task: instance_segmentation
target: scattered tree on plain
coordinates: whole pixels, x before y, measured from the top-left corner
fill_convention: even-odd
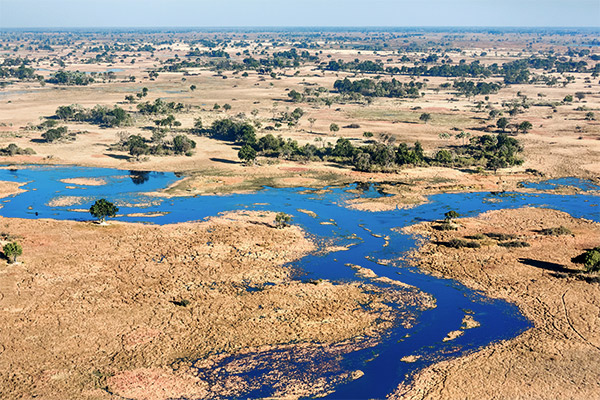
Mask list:
[[[280,229],[284,228],[284,227],[288,226],[288,225],[292,218],[291,216],[283,212],[278,212],[275,218],[276,226],[276,227]]]
[[[95,202],[90,208],[90,213],[93,217],[97,218],[100,223],[104,225],[106,218],[115,216],[119,209],[114,204],[110,202],[105,199],[100,199]]]
[[[11,242],[4,245],[3,250],[4,254],[8,260],[9,263],[14,263],[17,261],[17,257],[21,256],[23,251],[22,247],[19,243],[15,242]]]
[[[496,124],[497,127],[503,131],[501,132],[505,132],[505,130],[509,123],[509,121],[507,118],[503,117],[499,118]]]

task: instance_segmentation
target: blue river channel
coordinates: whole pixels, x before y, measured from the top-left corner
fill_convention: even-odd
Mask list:
[[[347,264],[361,265],[372,270],[379,276],[402,281],[434,296],[438,306],[424,311],[415,311],[418,316],[413,328],[405,328],[399,325],[387,332],[378,346],[355,351],[344,356],[342,364],[349,371],[360,369],[365,374],[358,379],[339,384],[328,398],[384,398],[415,371],[441,359],[462,355],[494,342],[512,338],[531,327],[531,323],[520,314],[516,306],[505,301],[490,299],[451,280],[434,277],[407,265],[403,259],[407,251],[415,248],[415,238],[391,229],[442,218],[445,212],[452,209],[464,216],[472,216],[490,210],[530,206],[557,209],[576,217],[600,221],[599,197],[595,195],[600,188],[590,182],[577,180],[554,181],[531,188],[550,189],[560,185],[573,185],[589,191],[583,194],[467,193],[442,194],[431,196],[428,203],[414,208],[380,212],[357,211],[343,206],[346,201],[361,196],[384,196],[375,185],[353,185],[316,190],[301,188],[268,188],[249,194],[163,198],[144,194],[160,190],[180,179],[173,173],[127,171],[100,168],[27,166],[0,170],[0,181],[28,182],[22,187],[26,192],[1,200],[0,215],[6,217],[90,220],[91,216],[85,212],[97,198],[105,198],[116,203],[120,209],[117,219],[122,221],[164,224],[200,220],[226,211],[247,210],[283,211],[293,216],[293,222],[317,238],[334,239],[335,243],[351,245],[348,250],[321,255],[309,255],[291,266],[302,272],[298,279],[325,279],[335,281],[361,281],[385,288],[387,284],[360,277]],[[470,313],[482,326],[466,330],[463,335],[451,341],[442,341],[449,332],[459,329],[466,312]],[[274,388],[267,380],[241,396],[258,398],[272,395]],[[69,178],[101,178],[107,183],[100,186],[85,186],[60,182]],[[48,202],[60,196],[77,196],[82,198],[80,204],[51,207]],[[260,378],[265,371],[253,371],[241,377],[250,380]],[[401,358],[410,355],[421,356],[415,363],[402,362]],[[139,213],[165,213],[153,217]],[[397,260],[385,265],[377,260]],[[316,217],[299,210],[314,211]],[[295,362],[292,353],[289,362]],[[239,356],[231,355],[229,361]]]

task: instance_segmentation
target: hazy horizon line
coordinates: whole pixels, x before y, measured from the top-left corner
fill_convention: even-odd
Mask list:
[[[590,29],[600,30],[600,26],[583,26],[551,25],[545,26],[539,25],[523,26],[501,25],[432,25],[396,26],[392,25],[386,26],[356,25],[261,25],[252,26],[250,25],[245,26],[241,25],[223,26],[123,26],[63,26],[20,26],[0,27],[0,31],[7,30],[39,30],[43,29],[66,30],[75,29],[79,30],[86,29],[152,29],[156,30],[165,29],[266,29],[370,29],[491,29]]]

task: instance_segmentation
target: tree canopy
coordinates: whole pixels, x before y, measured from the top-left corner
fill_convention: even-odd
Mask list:
[[[112,203],[103,198],[96,201],[90,208],[90,212],[92,216],[98,219],[100,223],[104,223],[107,217],[114,217],[119,209]]]

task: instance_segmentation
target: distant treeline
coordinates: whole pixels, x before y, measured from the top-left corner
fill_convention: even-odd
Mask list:
[[[501,66],[495,63],[488,66],[482,65],[478,60],[470,63],[462,62],[458,64],[445,64],[430,66],[424,64],[416,66],[386,67],[381,62],[363,61],[357,61],[345,62],[341,60],[331,61],[326,65],[325,70],[336,71],[369,72],[386,72],[392,74],[419,76],[464,77],[476,78],[481,77],[486,78],[494,76],[503,77],[506,84],[529,83],[531,73],[529,69],[540,69],[550,72],[600,72],[600,65],[596,64],[588,69],[588,64],[584,61],[563,60],[556,57],[541,58],[537,57],[531,57],[506,63]]]
[[[37,75],[35,69],[28,66],[32,61],[26,58],[17,57],[13,58],[7,57],[2,62],[0,65],[0,78],[15,78],[22,81],[31,80],[41,80],[44,78],[40,75]]]
[[[235,143],[241,146],[240,157],[248,161],[253,160],[257,155],[295,160],[331,161],[352,166],[359,171],[393,171],[404,165],[413,165],[426,166],[430,165],[453,166],[477,166],[495,170],[501,168],[521,164],[522,160],[517,155],[523,150],[518,140],[504,134],[483,136],[472,138],[468,144],[461,146],[456,146],[450,150],[441,150],[431,157],[426,156],[421,145],[418,141],[411,147],[404,143],[397,145],[382,143],[373,143],[365,145],[355,146],[348,139],[342,138],[338,139],[335,145],[318,146],[310,143],[300,146],[297,141],[269,134],[257,139],[255,128],[247,122],[224,119],[213,122],[209,129],[205,129],[202,133],[210,137]]]
[[[364,96],[386,97],[399,98],[413,98],[420,97],[420,90],[425,85],[421,82],[416,82],[412,81],[407,83],[402,83],[393,78],[391,81],[364,79],[352,81],[347,78],[341,80],[336,80],[334,84],[334,89],[343,94],[352,93],[359,93]]]

